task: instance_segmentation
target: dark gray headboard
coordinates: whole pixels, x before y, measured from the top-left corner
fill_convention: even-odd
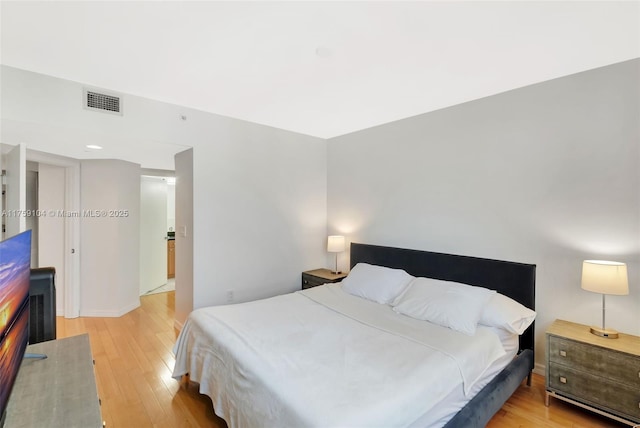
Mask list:
[[[535,277],[536,265],[432,252],[363,244],[351,243],[351,267],[360,262],[402,269],[414,276],[425,277],[462,283],[492,289],[517,301],[527,307],[535,310]],[[520,338],[520,350],[527,349],[534,350],[534,322]]]

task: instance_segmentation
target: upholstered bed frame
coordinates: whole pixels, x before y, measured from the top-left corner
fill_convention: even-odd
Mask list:
[[[528,308],[535,309],[535,265],[415,250],[351,243],[351,268],[360,262],[403,269],[412,275],[456,282],[493,289],[519,302]],[[484,427],[526,378],[529,386],[534,365],[534,323],[520,337],[519,353],[510,364],[489,383],[463,408],[446,424],[446,428],[461,427]]]

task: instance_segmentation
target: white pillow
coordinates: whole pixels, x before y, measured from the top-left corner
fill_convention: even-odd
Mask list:
[[[470,335],[474,335],[484,307],[495,291],[480,287],[475,287],[453,282],[420,277],[414,279],[409,285],[404,293],[394,304],[394,311],[420,320],[424,320]]]
[[[362,263],[358,263],[342,281],[342,289],[347,293],[383,304],[388,304],[394,300],[406,287],[414,277],[403,270]]]
[[[480,318],[479,323],[487,326],[500,328],[513,333],[520,335],[529,327],[536,317],[536,312],[526,307],[512,299],[499,293],[495,293],[487,303]]]

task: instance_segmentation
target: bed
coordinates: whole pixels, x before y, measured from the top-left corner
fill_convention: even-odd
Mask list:
[[[494,333],[494,328],[478,325],[472,336],[398,313],[408,292],[403,291],[393,304],[382,304],[346,293],[347,284],[337,283],[244,304],[197,309],[188,317],[175,345],[176,361],[173,376],[179,378],[186,375],[199,384],[200,392],[211,397],[215,412],[232,427],[274,426],[409,426],[483,427],[525,379],[529,382],[533,367],[534,323],[519,334],[511,334],[505,339]],[[363,266],[385,267],[391,270],[399,269],[432,285],[444,281],[491,289],[533,310],[535,301],[535,265],[389,247],[351,243],[351,273],[343,283]]]

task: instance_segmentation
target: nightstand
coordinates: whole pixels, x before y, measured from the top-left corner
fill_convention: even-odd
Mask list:
[[[347,276],[347,273],[343,273],[335,274],[329,269],[317,269],[313,270],[302,272],[302,289],[305,289],[321,285],[328,283],[334,283],[340,281]]]
[[[589,326],[556,319],[546,332],[546,388],[545,405],[549,406],[549,397],[554,397],[590,410],[618,421],[633,426],[640,423],[640,337],[621,333],[618,339],[604,338],[591,334]]]

